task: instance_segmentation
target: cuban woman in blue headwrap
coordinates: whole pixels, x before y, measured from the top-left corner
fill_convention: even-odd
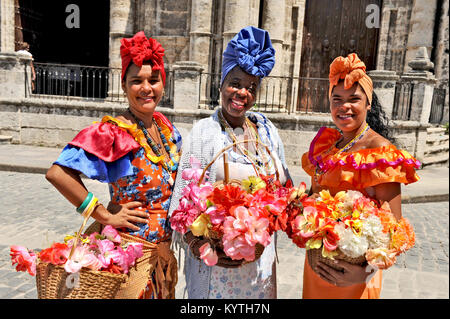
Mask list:
[[[290,179],[285,160],[283,145],[276,128],[267,117],[260,113],[250,111],[254,104],[261,79],[269,74],[275,63],[275,52],[267,31],[251,26],[243,29],[229,42],[223,54],[222,73],[220,90],[221,96],[221,106],[208,118],[202,119],[195,124],[183,145],[182,156],[179,166],[180,171],[190,167],[190,160],[192,156],[199,160],[202,168],[206,167],[221,150],[235,142],[247,139],[259,141],[240,144],[226,150],[229,166],[229,178],[242,180],[256,174],[251,162],[256,163],[256,168],[261,174],[270,175],[275,173],[275,164],[278,169],[280,181],[284,184]],[[204,299],[237,298],[276,298],[276,276],[275,255],[276,234],[272,235],[271,242],[265,249],[260,258],[253,262],[242,264],[242,260],[232,260],[221,251],[217,251],[219,258],[216,266],[207,266],[200,258],[199,248],[208,241],[194,236],[190,231],[178,240],[185,252],[184,268],[188,298]],[[184,188],[188,185],[189,181],[183,179],[181,174],[177,174],[169,215],[176,210]],[[220,156],[208,170],[208,181],[212,183],[224,179],[224,169],[223,160]],[[274,158],[273,160],[261,144],[267,145]]]

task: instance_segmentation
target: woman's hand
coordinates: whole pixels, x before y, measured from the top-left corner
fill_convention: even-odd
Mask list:
[[[242,265],[243,260],[233,260],[225,254],[225,253],[220,247],[220,240],[214,240],[213,238],[214,248],[218,256],[218,261],[216,265],[221,267],[228,268],[236,268]],[[189,245],[191,253],[197,258],[200,259],[200,250],[199,252],[200,247],[206,243],[211,243],[210,240],[205,239],[196,237],[190,232],[189,232],[184,235],[185,242]]]
[[[315,271],[320,277],[322,279],[338,287],[343,287],[350,286],[356,284],[366,283],[370,280],[369,276],[373,275],[376,269],[367,265],[357,265],[351,264],[345,261],[336,259],[335,264],[337,268],[342,269],[342,271],[331,267],[324,263],[319,260],[315,266]]]
[[[135,225],[135,223],[146,223],[149,216],[150,215],[146,212],[135,209],[142,206],[141,202],[135,201],[119,205],[109,202],[107,210],[110,214],[107,219],[106,223],[114,227],[115,228],[126,227],[137,232],[140,228]]]

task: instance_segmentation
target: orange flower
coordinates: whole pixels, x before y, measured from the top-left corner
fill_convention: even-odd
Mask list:
[[[379,208],[378,212],[378,216],[380,219],[381,223],[383,226],[383,232],[387,233],[395,229],[397,222],[397,221],[394,215],[393,215],[387,202],[386,202]]]
[[[412,227],[408,221],[404,217],[398,223],[396,228],[392,235],[391,241],[390,248],[395,250],[397,253],[397,255],[411,248],[415,243],[415,234]]]
[[[227,183],[222,190],[215,188],[211,195],[208,196],[208,200],[210,201],[220,209],[224,208],[223,209],[228,212],[232,206],[239,206],[244,205],[247,193],[238,186],[234,186]]]

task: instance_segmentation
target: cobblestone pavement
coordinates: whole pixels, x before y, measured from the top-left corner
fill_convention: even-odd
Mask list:
[[[22,245],[31,249],[46,248],[54,241],[60,241],[66,235],[77,231],[83,219],[77,214],[72,206],[45,180],[44,175],[0,171],[0,201],[2,209],[2,222],[0,226],[0,298],[19,298],[32,299],[37,298],[34,278],[23,272],[16,272],[11,265],[9,254],[9,245]],[[383,281],[382,298],[417,298],[421,299],[432,298],[449,298],[449,202],[444,202],[403,205],[403,213],[413,224],[416,234],[416,245],[408,252],[400,257],[396,265],[383,272]],[[301,298],[303,264],[304,260],[304,250],[296,248],[283,233],[278,238],[278,254],[279,262],[277,266],[278,298]],[[110,201],[107,186],[96,181],[84,180],[87,187],[104,203]],[[176,297],[183,298],[184,278],[180,269]]]

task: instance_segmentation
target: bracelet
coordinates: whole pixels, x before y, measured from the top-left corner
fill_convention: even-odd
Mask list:
[[[86,209],[85,210],[82,214],[83,217],[90,216],[91,214],[95,209],[98,205],[98,198],[94,197],[93,198]]]
[[[88,192],[88,194],[81,205],[76,209],[77,212],[81,214],[85,211],[86,207],[90,205],[89,204],[94,196],[93,195],[91,192]]]

